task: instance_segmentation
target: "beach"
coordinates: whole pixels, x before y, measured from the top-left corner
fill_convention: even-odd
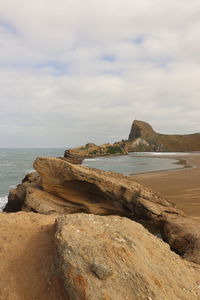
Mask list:
[[[166,171],[156,172],[151,172],[143,174],[131,175],[133,179],[146,186],[149,187],[163,195],[167,200],[175,204],[177,208],[181,209],[188,215],[194,217],[200,218],[200,155],[179,156],[175,155],[174,156],[170,155],[170,158],[180,159],[181,160],[186,160],[188,165],[191,165],[191,167],[187,167],[180,169]],[[168,158],[168,156],[163,156],[163,159]]]

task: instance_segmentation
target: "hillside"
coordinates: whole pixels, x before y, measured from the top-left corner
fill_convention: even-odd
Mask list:
[[[200,151],[200,133],[180,135],[175,134],[171,135],[156,133],[153,129],[148,123],[141,121],[135,120],[132,125],[131,129],[127,143],[128,151],[152,151],[175,152]]]

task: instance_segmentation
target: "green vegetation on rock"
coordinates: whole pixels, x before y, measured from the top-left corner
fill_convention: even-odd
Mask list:
[[[108,146],[107,151],[105,151],[109,154],[114,154],[121,153],[122,155],[123,151],[121,148],[122,147],[116,146]]]

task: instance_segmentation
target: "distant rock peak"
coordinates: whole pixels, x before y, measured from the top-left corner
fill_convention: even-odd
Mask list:
[[[151,135],[153,138],[156,134],[156,133],[153,129],[151,125],[146,122],[137,120],[134,120],[133,122],[129,136],[129,141],[140,137],[150,137]]]

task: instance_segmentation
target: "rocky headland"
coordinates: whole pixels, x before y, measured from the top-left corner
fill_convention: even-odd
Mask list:
[[[90,158],[92,157],[116,155],[123,155],[128,154],[126,147],[126,143],[123,141],[119,142],[117,142],[113,144],[107,143],[106,143],[102,145],[96,145],[93,143],[88,143],[84,146],[76,147],[78,148],[67,149],[64,154],[64,157],[67,158],[73,156],[71,157],[76,157],[79,159]]]
[[[149,151],[172,152],[179,152],[196,151],[200,151],[200,133],[188,134],[181,135],[177,134],[163,134],[155,132],[153,128],[148,123],[141,121],[135,120],[132,125],[131,129],[127,143],[128,151]]]
[[[146,152],[150,151],[163,152],[179,152],[196,151],[200,151],[200,133],[188,134],[181,135],[177,134],[170,134],[172,135],[158,133],[153,129],[151,125],[143,121],[134,120],[132,125],[128,139],[123,140],[112,144],[105,144],[98,146],[93,143],[89,143],[84,146],[77,147],[72,149],[66,150],[65,156],[67,157],[69,154],[76,157],[82,157],[82,159],[86,157],[90,157],[110,155],[124,155],[129,153],[127,152]]]

